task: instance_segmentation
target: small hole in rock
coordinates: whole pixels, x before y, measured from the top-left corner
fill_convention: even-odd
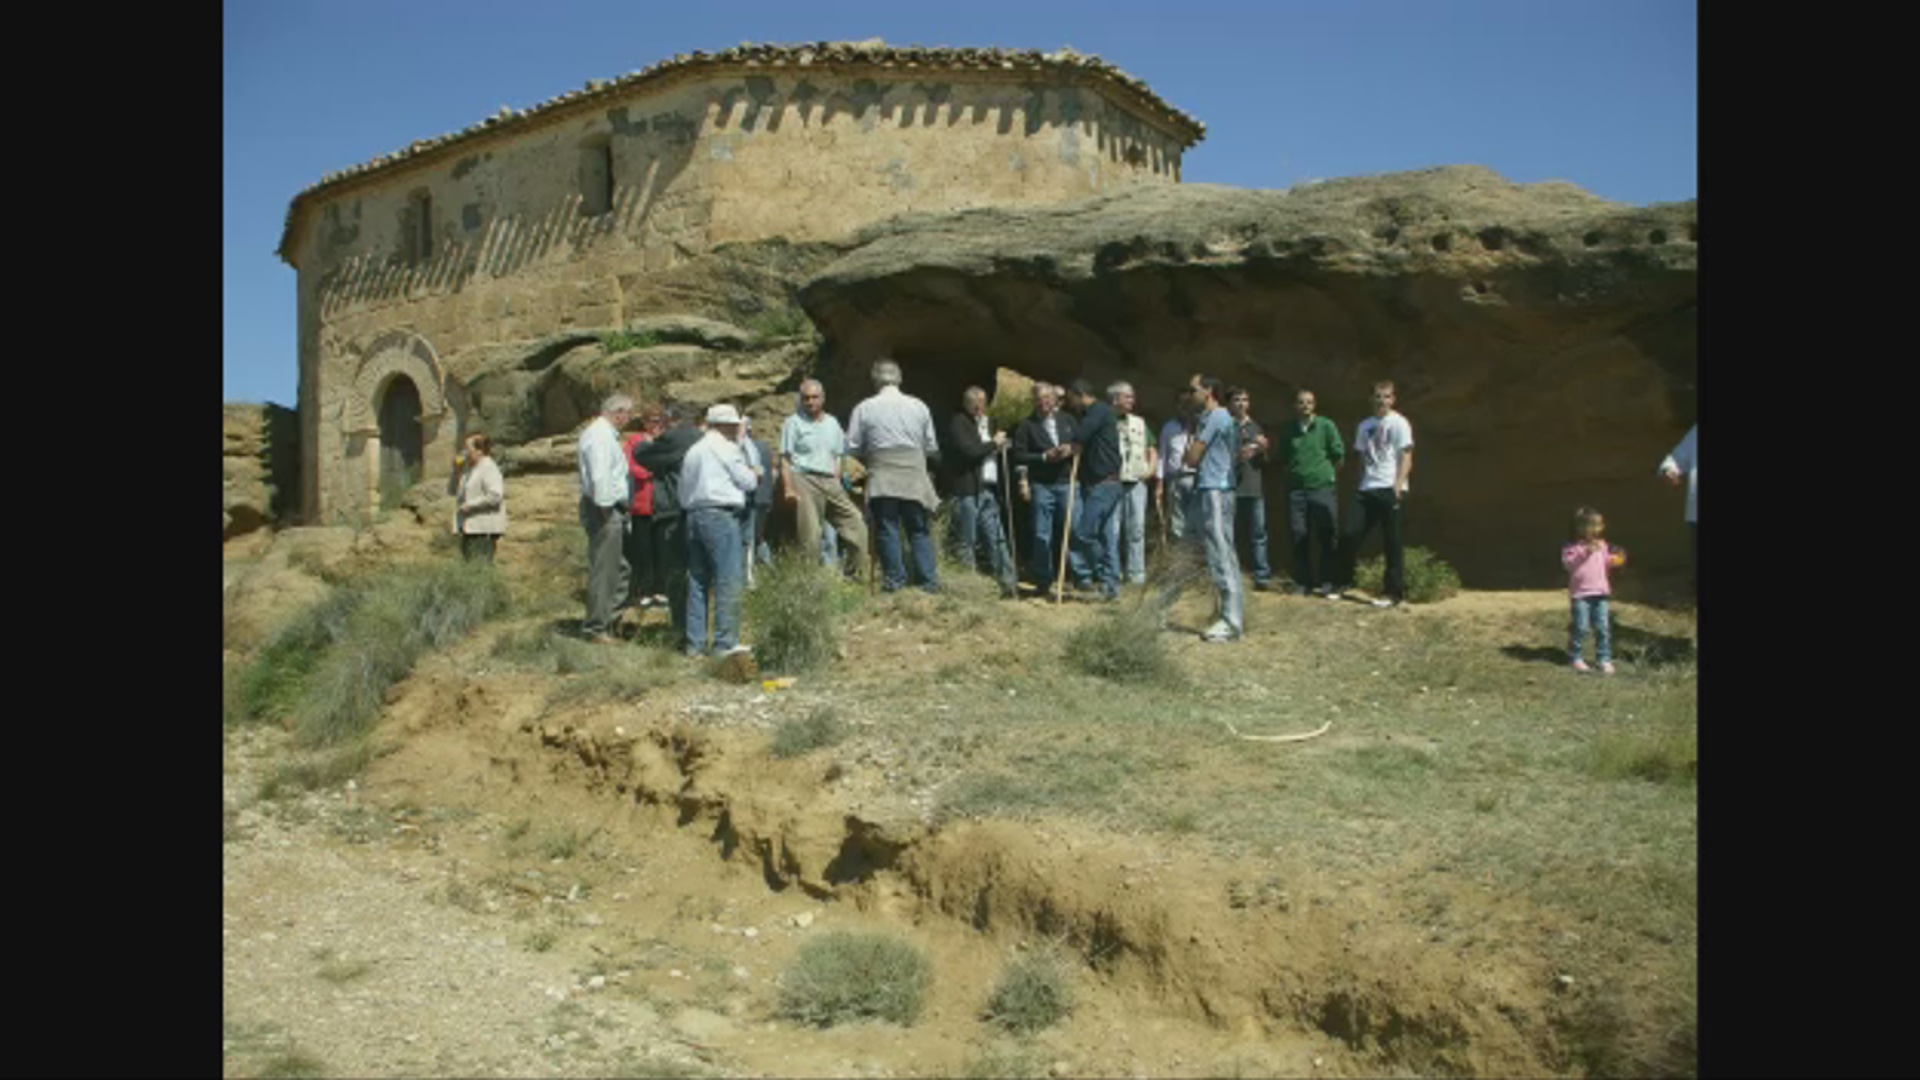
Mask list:
[[[1665,243],[1668,238],[1665,229],[1653,229],[1648,236],[1649,242],[1656,245]]]
[[[1598,246],[1602,241],[1602,234],[1597,231],[1589,231],[1583,237],[1583,244],[1588,247]]]
[[[1446,233],[1434,235],[1431,240],[1431,244],[1434,249],[1438,251],[1446,251],[1450,250],[1451,242],[1451,237]]]

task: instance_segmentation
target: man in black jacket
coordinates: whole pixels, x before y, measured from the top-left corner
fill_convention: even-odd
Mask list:
[[[675,641],[685,640],[689,578],[688,574],[685,525],[678,490],[679,472],[687,451],[704,436],[704,408],[685,402],[665,408],[668,429],[657,437],[633,448],[633,460],[655,477],[653,541],[661,563]]]
[[[1069,405],[1078,415],[1075,439],[1081,458],[1079,470],[1080,498],[1072,526],[1070,560],[1075,587],[1084,592],[1094,591],[1096,578],[1099,592],[1104,600],[1117,599],[1119,575],[1118,552],[1109,541],[1109,525],[1119,507],[1121,462],[1116,414],[1108,402],[1098,400],[1088,379],[1074,379],[1069,391]],[[1117,383],[1107,389],[1114,397],[1125,384]]]
[[[1032,502],[1032,533],[1029,543],[1028,578],[1043,592],[1050,587],[1056,575],[1053,523],[1065,512],[1076,428],[1074,417],[1058,410],[1058,398],[1052,387],[1035,385],[1035,411],[1017,427],[1013,437],[1011,457],[1020,478],[1021,498]]]
[[[1016,581],[1001,526],[998,486],[1002,479],[999,452],[1010,444],[1005,431],[992,431],[986,412],[987,394],[976,385],[963,392],[962,411],[954,415],[947,424],[943,460],[948,466],[950,541],[955,557],[965,565],[977,567],[984,548],[1004,599],[1017,595]]]

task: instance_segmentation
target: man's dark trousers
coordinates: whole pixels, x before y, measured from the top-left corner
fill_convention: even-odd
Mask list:
[[[1323,488],[1290,490],[1287,497],[1288,521],[1292,545],[1292,577],[1295,585],[1310,590],[1331,582],[1336,573],[1335,544],[1338,536],[1336,490],[1329,486]],[[1313,558],[1317,551],[1317,565]]]
[[[1383,592],[1387,598],[1404,599],[1402,531],[1403,527],[1403,500],[1396,499],[1391,488],[1358,490],[1350,507],[1340,553],[1340,574],[1336,586],[1343,590],[1353,586],[1355,565],[1361,545],[1377,521],[1382,530],[1386,565]]]

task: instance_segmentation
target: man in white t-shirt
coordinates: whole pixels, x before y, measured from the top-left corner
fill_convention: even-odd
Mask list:
[[[1359,422],[1349,460],[1358,460],[1363,468],[1359,486],[1345,519],[1334,592],[1328,597],[1339,598],[1354,584],[1354,564],[1360,547],[1376,522],[1381,526],[1386,563],[1383,595],[1373,598],[1372,605],[1381,608],[1396,607],[1404,601],[1403,510],[1413,459],[1413,436],[1410,422],[1393,408],[1396,398],[1392,381],[1376,382],[1372,397],[1375,414]]]

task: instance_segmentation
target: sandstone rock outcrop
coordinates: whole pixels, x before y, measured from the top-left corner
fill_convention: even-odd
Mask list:
[[[1407,519],[1408,543],[1436,548],[1473,587],[1549,586],[1562,579],[1555,552],[1574,507],[1590,503],[1607,513],[1613,537],[1636,552],[1619,589],[1686,567],[1680,503],[1652,469],[1695,418],[1696,205],[1692,202],[1636,208],[1606,201],[1563,182],[1516,185],[1481,167],[1457,166],[1264,191],[1195,184],[1148,186],[1056,206],[903,217],[871,228],[801,291],[803,305],[825,336],[829,398],[839,407],[864,393],[867,363],[883,354],[901,361],[911,389],[945,412],[969,383],[992,387],[998,366],[1049,379],[1132,380],[1152,421],[1168,416],[1173,387],[1201,369],[1251,389],[1256,419],[1275,427],[1290,416],[1292,391],[1307,386],[1349,440],[1376,378],[1393,378],[1418,444]],[[1275,476],[1268,489],[1270,556],[1286,566],[1282,484]]]
[[[226,403],[223,410],[223,539],[230,539],[265,526],[294,511],[297,503],[299,437],[295,412],[273,404]]]

